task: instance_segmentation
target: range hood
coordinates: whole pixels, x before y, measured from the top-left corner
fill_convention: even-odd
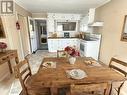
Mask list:
[[[92,26],[90,27],[95,26],[99,26],[97,27],[102,26],[103,26],[103,24],[104,22],[99,21],[95,21],[95,8],[91,8],[89,9],[88,18],[89,18],[88,22],[88,26]]]
[[[87,25],[93,27],[91,26],[95,27],[93,26],[99,26],[97,27],[102,26],[103,26],[104,22],[99,22],[101,21],[97,22],[94,22],[90,24]]]

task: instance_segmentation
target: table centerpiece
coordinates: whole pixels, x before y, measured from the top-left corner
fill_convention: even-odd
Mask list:
[[[76,60],[76,57],[80,56],[80,54],[78,50],[77,50],[75,46],[74,47],[69,46],[65,47],[64,51],[65,49],[65,53],[66,51],[68,55],[68,59],[70,64],[74,64]]]

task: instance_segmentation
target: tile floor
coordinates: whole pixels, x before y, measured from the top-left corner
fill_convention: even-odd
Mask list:
[[[7,77],[2,81],[0,83],[0,95],[19,95],[20,91],[21,91],[21,87],[19,82],[17,78],[16,80],[14,77],[14,75],[11,75]],[[32,72],[32,74],[35,74],[37,71],[44,57],[56,57],[57,56],[56,53],[49,53],[46,51],[38,50],[36,53],[29,56],[29,61]]]

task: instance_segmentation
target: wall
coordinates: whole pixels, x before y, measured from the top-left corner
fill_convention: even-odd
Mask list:
[[[17,31],[16,27],[16,23],[17,19],[18,19],[16,13],[15,15],[11,15],[1,16],[2,18],[3,23],[5,31],[6,37],[5,39],[0,39],[0,41],[6,42],[8,46],[8,49],[17,49],[18,51],[19,59],[22,60],[23,58],[22,46],[21,41],[20,33],[21,32]],[[9,75],[9,70],[7,64],[2,64],[4,65],[0,65],[0,80],[5,79],[3,78]],[[31,16],[31,12],[30,14],[29,12],[25,10],[21,7],[16,4],[15,9],[17,14],[24,15],[22,16],[28,17],[26,16]]]
[[[111,57],[115,56],[119,58],[121,58],[127,60],[127,42],[124,42],[120,41],[122,30],[123,25],[124,21],[124,16],[127,15],[127,0],[111,0],[111,2],[107,4],[106,4],[103,6],[96,9],[96,20],[104,21],[104,26],[97,31],[98,32],[102,34],[102,39],[100,55],[100,60],[107,64],[108,64],[110,59],[111,59]],[[127,95],[127,93],[127,91],[126,93],[126,94],[120,94],[123,95]],[[125,93],[126,90],[122,92],[123,93]]]
[[[32,13],[32,18],[47,18],[47,13]]]

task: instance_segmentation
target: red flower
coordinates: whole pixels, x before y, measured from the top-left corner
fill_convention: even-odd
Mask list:
[[[7,44],[3,42],[0,42],[0,49],[6,49],[7,48]]]
[[[79,51],[72,47],[68,46],[67,47],[66,46],[64,50],[70,55],[74,57],[79,56],[80,56],[80,55]]]

